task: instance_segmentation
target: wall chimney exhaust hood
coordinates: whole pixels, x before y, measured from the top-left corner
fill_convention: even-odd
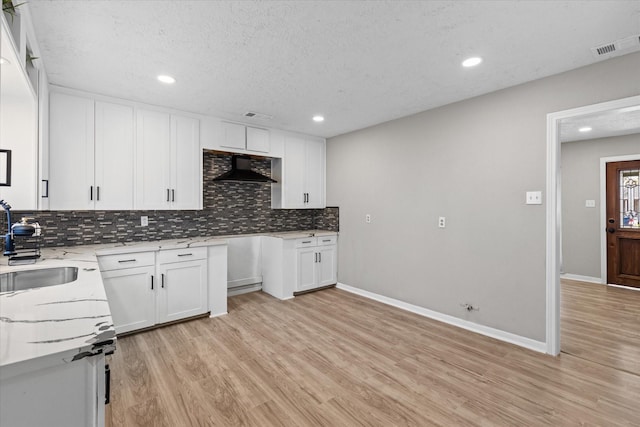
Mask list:
[[[213,179],[213,181],[218,182],[222,181],[243,182],[273,183],[278,182],[270,178],[252,170],[251,169],[251,157],[244,155],[232,155],[232,169],[229,171]]]

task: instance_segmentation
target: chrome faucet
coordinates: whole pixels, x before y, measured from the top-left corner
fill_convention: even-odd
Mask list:
[[[5,209],[7,217],[7,234],[5,235],[4,256],[11,256],[16,255],[15,246],[11,229],[12,225],[11,220],[11,213],[10,211],[11,207],[8,203],[3,200],[0,200],[0,206]]]

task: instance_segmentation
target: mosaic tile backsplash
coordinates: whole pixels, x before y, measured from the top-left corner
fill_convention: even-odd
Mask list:
[[[203,152],[204,183],[203,198],[203,210],[173,211],[12,211],[12,218],[17,221],[21,216],[35,217],[43,228],[42,242],[44,247],[141,241],[149,241],[200,236],[205,235],[209,236],[320,229],[339,231],[339,209],[333,206],[325,209],[293,210],[271,209],[271,185],[259,183],[212,182],[213,178],[231,169],[231,155]],[[267,176],[271,175],[271,162],[267,159],[252,159],[252,169]],[[149,227],[140,227],[140,216],[149,216]],[[2,235],[6,232],[3,226]]]

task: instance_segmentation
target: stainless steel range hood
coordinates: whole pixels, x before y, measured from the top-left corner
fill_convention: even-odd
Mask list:
[[[276,181],[266,176],[252,170],[251,169],[251,157],[244,155],[232,155],[232,169],[229,171],[213,179],[213,181],[218,182],[222,181],[241,182],[275,183]]]

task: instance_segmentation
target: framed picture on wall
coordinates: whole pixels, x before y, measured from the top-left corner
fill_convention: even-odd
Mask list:
[[[0,186],[11,186],[11,150],[0,149]]]

